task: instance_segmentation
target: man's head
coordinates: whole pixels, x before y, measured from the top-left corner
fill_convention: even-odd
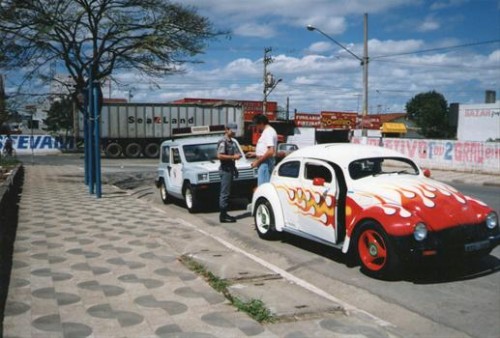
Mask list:
[[[254,117],[254,122],[257,127],[259,130],[263,130],[269,123],[269,121],[266,115],[262,114],[261,114]]]
[[[236,133],[238,128],[237,124],[233,123],[227,123],[225,129],[226,134],[230,137],[234,137]]]

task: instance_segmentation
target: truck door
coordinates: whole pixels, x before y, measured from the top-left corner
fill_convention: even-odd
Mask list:
[[[298,215],[298,222],[301,231],[320,239],[330,242],[336,243],[337,238],[336,215],[337,186],[333,168],[325,162],[314,160],[307,160],[303,162],[302,178],[301,176],[304,200],[302,211]]]
[[[170,162],[169,179],[171,186],[171,191],[176,195],[182,194],[182,189],[183,179],[182,170],[183,166],[179,147],[171,147],[170,154]]]

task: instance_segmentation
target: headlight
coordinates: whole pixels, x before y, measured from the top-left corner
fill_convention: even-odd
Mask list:
[[[496,213],[495,212],[490,212],[486,218],[486,226],[490,229],[491,229],[495,228],[498,224],[498,217]]]
[[[427,236],[428,231],[426,225],[423,223],[418,223],[415,227],[414,232],[414,236],[415,240],[419,241],[423,241]]]
[[[209,173],[202,173],[197,175],[199,184],[200,183],[205,182],[209,182]]]

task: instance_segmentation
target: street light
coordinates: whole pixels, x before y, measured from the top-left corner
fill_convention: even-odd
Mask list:
[[[348,49],[346,47],[318,28],[311,25],[307,25],[307,30],[312,31],[317,31],[325,37],[346,51],[352,56],[358,60],[363,68],[363,100],[362,123],[362,135],[363,137],[367,136],[367,132],[363,124],[368,112],[368,62],[369,64],[368,49],[367,39],[368,31],[368,26],[367,24],[368,16],[365,12],[364,17],[364,49],[363,58],[357,55]]]

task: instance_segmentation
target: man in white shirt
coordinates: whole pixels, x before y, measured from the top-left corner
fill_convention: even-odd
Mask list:
[[[277,147],[277,133],[274,128],[270,125],[267,117],[263,114],[255,117],[254,121],[257,127],[262,133],[257,143],[255,152],[256,160],[252,163],[252,167],[258,167],[258,185],[269,182],[273,170],[275,165],[275,154]]]

